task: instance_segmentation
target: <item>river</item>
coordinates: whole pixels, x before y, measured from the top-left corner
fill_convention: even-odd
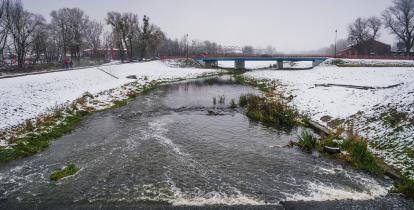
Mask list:
[[[249,120],[240,108],[229,109],[230,99],[238,100],[239,95],[243,93],[261,94],[258,90],[235,82],[229,75],[216,78],[191,80],[161,86],[147,94],[139,96],[124,107],[99,112],[87,117],[72,133],[58,139],[46,150],[36,155],[0,166],[0,209],[115,209],[216,209],[349,209],[413,209],[414,202],[392,194],[387,194],[388,188],[392,185],[389,180],[373,176],[357,170],[342,162],[316,155],[307,154],[296,148],[286,148],[282,146],[296,139],[297,134],[304,129],[299,127],[288,131],[270,127]],[[81,169],[78,173],[57,182],[49,181],[49,176],[53,171],[61,168],[71,162],[76,163]],[[209,115],[208,111],[216,109],[220,115]],[[224,96],[225,104],[218,104],[220,96]],[[213,105],[213,97],[217,98],[217,104]]]

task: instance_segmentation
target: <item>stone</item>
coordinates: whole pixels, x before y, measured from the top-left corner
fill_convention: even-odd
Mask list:
[[[340,148],[325,146],[324,148],[324,152],[325,152],[332,155],[335,154],[341,153],[341,152]]]
[[[130,75],[125,78],[129,79],[137,79],[137,76],[135,75]]]

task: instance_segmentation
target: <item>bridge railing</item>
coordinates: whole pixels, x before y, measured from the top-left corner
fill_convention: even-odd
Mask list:
[[[221,57],[219,58],[225,57],[223,58],[230,57],[239,57],[243,58],[244,57],[306,57],[315,57],[334,58],[334,56],[332,55],[320,54],[210,54],[206,55],[189,55],[188,58],[216,58]],[[390,60],[414,60],[414,56],[392,55],[381,56],[379,55],[338,55],[337,58],[340,59],[367,59]],[[173,59],[185,59],[188,57],[184,55],[185,56],[160,56],[160,59],[164,60]]]

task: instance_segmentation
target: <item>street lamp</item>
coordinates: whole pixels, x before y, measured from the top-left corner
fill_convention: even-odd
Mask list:
[[[190,35],[186,34],[186,59],[188,60],[189,59],[188,48],[188,36]]]
[[[335,33],[335,42],[334,47],[335,45],[334,49],[335,47],[334,52],[335,50],[334,54],[334,57],[337,58],[337,32],[338,32],[336,28]]]

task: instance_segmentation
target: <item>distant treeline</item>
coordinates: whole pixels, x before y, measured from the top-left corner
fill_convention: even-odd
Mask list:
[[[146,58],[152,58],[161,55],[178,55],[208,53],[216,53],[223,50],[217,43],[206,41],[189,41],[188,36],[184,36],[181,40],[168,38],[158,26],[150,22],[150,18],[145,15],[141,18],[135,13],[121,13],[114,11],[108,12],[107,16],[103,22],[91,19],[85,12],[78,8],[62,8],[50,13],[51,21],[47,22],[42,15],[33,13],[26,9],[20,0],[0,0],[0,64],[15,64],[19,68],[40,63],[59,63],[68,56],[75,61],[79,61],[85,53],[92,59],[99,59],[104,60],[116,50],[118,59],[125,61],[142,60]],[[104,25],[108,25],[109,30],[105,30]]]

